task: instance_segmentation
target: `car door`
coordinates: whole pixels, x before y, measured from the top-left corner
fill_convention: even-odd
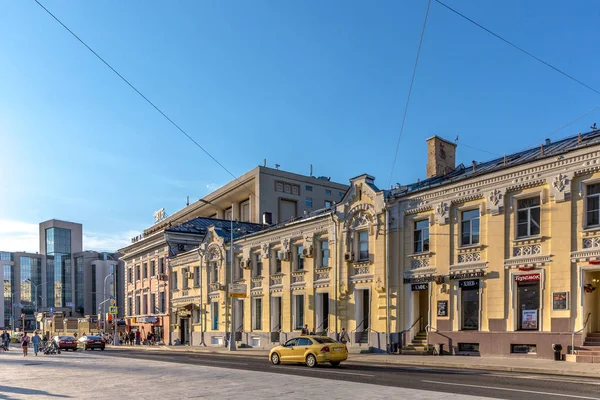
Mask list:
[[[292,361],[293,353],[295,349],[296,345],[296,339],[290,339],[283,345],[279,351],[280,355],[280,360],[283,361]]]
[[[312,344],[312,341],[308,338],[302,337],[297,339],[296,347],[294,348],[293,353],[293,358],[292,360],[296,362],[304,362],[305,360],[305,356],[309,348]]]

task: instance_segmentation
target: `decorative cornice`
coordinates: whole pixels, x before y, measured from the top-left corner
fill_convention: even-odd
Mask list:
[[[475,272],[479,271],[486,270],[488,262],[484,261],[482,262],[473,262],[465,263],[450,265],[448,270],[452,273],[463,272]]]
[[[591,248],[583,250],[571,252],[571,262],[583,262],[596,261],[600,260],[600,248]]]
[[[528,267],[534,267],[541,266],[545,265],[551,261],[551,255],[535,255],[537,256],[519,257],[510,258],[504,260],[504,265],[507,269],[511,268]]]

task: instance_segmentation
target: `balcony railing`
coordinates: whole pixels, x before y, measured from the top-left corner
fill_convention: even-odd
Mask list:
[[[255,277],[251,279],[251,289],[255,289],[260,288],[262,287],[262,283],[263,279],[262,277]]]
[[[329,280],[330,276],[330,268],[321,268],[315,270],[315,280],[318,281],[322,281]]]
[[[291,283],[293,284],[297,283],[301,283],[305,282],[305,271],[295,271],[297,272],[292,272],[292,278]]]
[[[370,266],[368,265],[356,265],[358,266],[354,266],[354,275],[366,275],[370,274]]]
[[[222,286],[220,283],[217,282],[209,284],[209,291],[212,292],[216,292],[222,290]]]
[[[277,286],[282,285],[283,274],[275,274],[277,275],[272,275],[270,278],[270,286]]]

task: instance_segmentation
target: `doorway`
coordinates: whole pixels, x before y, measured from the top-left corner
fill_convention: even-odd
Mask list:
[[[271,325],[270,329],[271,333],[271,342],[280,342],[280,333],[282,329],[282,296],[271,297]]]
[[[418,321],[420,322],[414,326],[411,336],[424,330],[429,323],[429,312],[430,308],[429,301],[429,283],[419,283],[411,285],[413,307],[412,308],[413,320],[409,322],[409,326]]]
[[[190,328],[189,321],[190,323],[189,318],[181,318],[180,321],[180,336],[181,344],[189,344],[189,326]]]
[[[317,293],[316,298],[316,325],[315,334],[328,332],[329,328],[329,293],[325,292],[326,293]]]
[[[582,288],[584,300],[583,315],[582,314],[583,319],[582,324],[586,322],[584,321],[589,317],[588,325],[586,331],[589,332],[600,332],[600,270],[594,270],[590,271],[585,271],[583,275],[583,288]]]
[[[357,326],[356,331],[359,332],[368,331],[370,324],[370,289],[356,289],[356,298],[355,302],[356,312],[356,322]]]
[[[234,325],[235,331],[235,341],[242,341],[242,333],[244,330],[244,300],[240,299],[234,299],[234,309],[235,327]]]

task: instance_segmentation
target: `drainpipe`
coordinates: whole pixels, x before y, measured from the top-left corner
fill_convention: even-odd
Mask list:
[[[385,227],[385,273],[386,279],[385,283],[386,297],[386,350],[389,354],[391,351],[391,339],[390,335],[391,327],[390,302],[390,283],[391,285],[389,262],[389,216],[390,214],[389,207],[386,206]]]
[[[336,341],[338,337],[338,327],[339,323],[338,318],[338,267],[337,258],[338,260],[337,232],[337,224],[335,220],[334,215],[335,211],[330,215],[334,226],[334,253],[333,251],[334,259],[334,269],[333,273],[334,279],[334,303],[335,323],[335,327]]]
[[[200,317],[200,321],[201,337],[199,345],[206,346],[204,335],[204,316],[205,316],[203,304],[204,304],[203,299],[203,278],[202,274],[203,270],[202,259],[202,250],[199,248],[197,252],[199,257],[199,268],[200,298],[199,307]]]

